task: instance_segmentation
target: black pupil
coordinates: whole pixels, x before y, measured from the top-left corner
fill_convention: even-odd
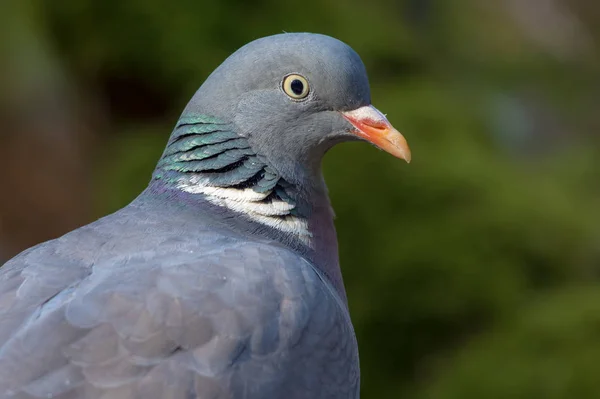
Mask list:
[[[294,79],[291,83],[290,87],[293,93],[297,95],[301,95],[303,92],[304,88],[304,84],[300,80],[296,79]]]

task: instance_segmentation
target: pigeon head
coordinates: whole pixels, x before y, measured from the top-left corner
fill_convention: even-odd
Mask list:
[[[300,183],[319,170],[322,157],[327,150],[339,142],[361,139],[369,141],[383,149],[409,161],[410,153],[404,139],[389,123],[383,115],[372,106],[368,78],[364,65],[356,52],[341,41],[324,35],[304,33],[274,35],[256,40],[239,49],[216,69],[192,98],[183,114],[208,114],[235,125],[239,135],[247,138],[253,149],[267,159],[275,169],[290,181]]]
[[[343,42],[327,36],[307,33],[286,33],[255,40],[232,54],[211,74],[195,94],[180,117],[154,175],[154,179],[186,192],[200,195],[205,200],[238,213],[309,244],[324,219],[331,219],[332,214],[320,170],[321,160],[326,151],[337,143],[353,140],[365,140],[398,157],[410,161],[410,151],[404,138],[372,104],[366,70],[358,54]]]

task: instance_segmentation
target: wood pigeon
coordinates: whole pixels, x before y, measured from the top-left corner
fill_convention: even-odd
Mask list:
[[[349,315],[339,262],[333,215],[321,171],[321,158],[335,143],[364,139],[397,157],[410,161],[410,151],[404,138],[372,104],[367,76],[362,60],[348,45],[328,36],[305,33],[283,34],[254,40],[231,55],[204,82],[184,110],[173,131],[148,187],[127,207],[54,240],[34,246],[7,262],[0,270],[0,398],[62,398],[164,399],[359,398],[359,368],[357,344]]]

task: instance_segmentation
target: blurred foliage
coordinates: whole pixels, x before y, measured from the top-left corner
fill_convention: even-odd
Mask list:
[[[534,398],[562,399],[581,398],[597,398],[600,386],[595,366],[600,356],[600,290],[596,287],[575,286],[556,292],[547,293],[533,300],[532,304],[524,308],[517,317],[471,343],[457,356],[450,371],[418,397],[430,399],[444,399],[472,397],[529,399]]]
[[[362,143],[344,144],[327,155],[324,168],[337,218],[341,261],[360,348],[363,398],[600,398],[600,385],[594,369],[599,358],[600,284],[600,156],[599,74],[600,6],[592,0],[554,2],[537,0],[545,18],[532,19],[524,2],[505,0],[499,2],[411,0],[277,2],[270,0],[248,2],[229,0],[219,2],[116,0],[94,1],[66,0],[59,2],[28,2],[39,26],[75,87],[109,122],[98,129],[101,144],[94,153],[97,216],[120,208],[144,188],[179,112],[205,77],[232,51],[254,38],[284,31],[313,31],[333,35],[353,46],[364,60],[371,77],[373,101],[408,138],[415,162],[408,166]],[[548,13],[549,4],[559,3],[559,14]],[[557,24],[576,24],[562,31]]]

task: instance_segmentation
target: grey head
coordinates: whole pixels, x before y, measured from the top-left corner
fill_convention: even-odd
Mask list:
[[[371,95],[365,66],[356,52],[341,41],[324,35],[305,33],[286,33],[258,39],[242,47],[225,60],[206,80],[183,111],[154,174],[154,186],[176,188],[238,214],[276,231],[279,240],[287,243],[299,241],[318,253],[334,253],[337,262],[337,245],[327,193],[320,169],[322,157],[336,143],[353,140],[365,140],[394,155],[409,161],[410,151],[402,135],[392,127],[383,114],[371,105]]]
[[[341,112],[355,110],[371,104],[370,88],[365,67],[359,56],[351,47],[336,39],[325,35],[305,33],[290,33],[261,38],[246,45],[232,55],[215,70],[195,94],[183,113],[206,113],[235,124],[239,134],[247,138],[255,150],[266,157],[279,172],[292,182],[306,185],[306,174],[313,175],[320,167],[321,160],[325,152],[334,145],[340,142],[360,139],[358,135],[350,132],[351,125]]]

